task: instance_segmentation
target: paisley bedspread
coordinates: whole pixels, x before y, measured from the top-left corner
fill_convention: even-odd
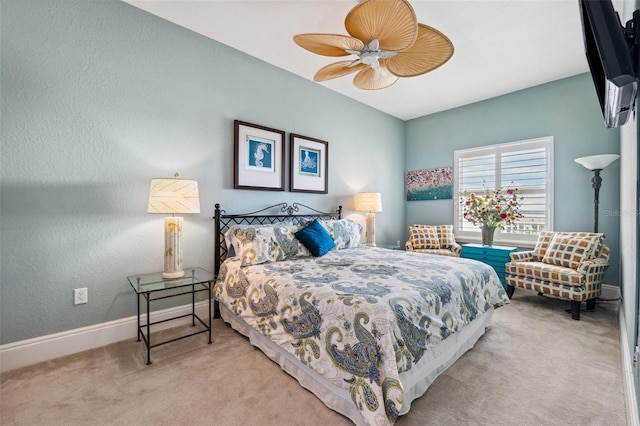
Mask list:
[[[331,251],[323,257],[308,257],[241,267],[239,258],[230,258],[223,263],[214,292],[216,299],[243,320],[339,387],[346,388],[367,423],[372,425],[393,424],[403,403],[403,391],[398,374],[409,369],[432,347],[464,327],[488,309],[508,303],[508,298],[494,270],[478,261],[367,247]]]

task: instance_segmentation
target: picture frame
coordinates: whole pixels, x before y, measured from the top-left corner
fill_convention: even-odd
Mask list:
[[[313,138],[292,133],[290,135],[290,192],[319,193],[328,194],[328,142]]]
[[[234,119],[234,189],[246,189],[280,191],[285,191],[285,132],[279,130]]]
[[[453,168],[449,166],[435,168],[411,171],[406,173],[406,189],[407,201],[444,200],[453,198]]]

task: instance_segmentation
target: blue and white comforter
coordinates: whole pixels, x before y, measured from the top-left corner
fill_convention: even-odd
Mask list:
[[[320,258],[309,257],[242,267],[239,258],[230,258],[223,263],[214,292],[216,299],[243,320],[338,386],[348,389],[354,402],[369,425],[394,424],[403,400],[403,390],[399,381],[399,373],[410,369],[432,347],[464,327],[488,309],[508,303],[508,298],[495,272],[491,267],[477,261],[365,247],[335,250]]]

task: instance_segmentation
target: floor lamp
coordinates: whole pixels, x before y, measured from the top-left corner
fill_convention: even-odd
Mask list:
[[[165,236],[164,267],[163,278],[178,278],[184,276],[181,238],[182,240],[183,218],[174,216],[178,214],[200,213],[198,185],[197,181],[177,179],[177,173],[175,179],[152,179],[150,187],[148,213],[158,213],[171,214],[170,218],[165,216]]]
[[[375,239],[375,212],[379,212],[382,210],[381,195],[380,193],[365,192],[356,194],[356,211],[367,211],[365,233],[365,244],[368,246],[376,246]]]
[[[593,172],[594,174],[591,180],[594,191],[594,233],[598,232],[599,191],[601,186],[602,180],[599,172],[621,156],[613,154],[606,154],[604,155],[597,155],[577,158],[575,161]]]

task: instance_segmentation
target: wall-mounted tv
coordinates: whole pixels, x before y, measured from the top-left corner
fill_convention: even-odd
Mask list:
[[[634,61],[625,33],[625,28],[621,24],[618,16],[610,0],[580,0],[580,7],[586,55],[604,118],[607,127],[618,127],[625,124],[634,110],[638,84]],[[631,22],[630,29],[635,28]]]

